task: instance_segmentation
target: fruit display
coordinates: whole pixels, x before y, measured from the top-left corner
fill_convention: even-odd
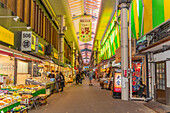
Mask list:
[[[22,105],[20,105],[18,106],[13,108],[13,110],[14,112],[19,111],[23,109],[26,109],[26,106]]]

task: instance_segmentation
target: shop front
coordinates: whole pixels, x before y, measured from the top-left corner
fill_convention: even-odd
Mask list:
[[[170,61],[168,59],[170,55],[170,50],[168,50],[162,53],[158,53],[153,55],[155,60],[155,87],[156,85],[155,89],[156,93],[155,91],[156,100],[159,102],[170,105],[170,81],[169,77],[170,78],[169,74],[170,72]]]

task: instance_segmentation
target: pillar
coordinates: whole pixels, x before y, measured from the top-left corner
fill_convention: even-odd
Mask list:
[[[94,67],[96,64],[96,50],[94,50]]]
[[[100,40],[97,40],[97,56],[96,54],[97,60],[97,66],[100,62],[100,57],[99,59],[100,51]]]
[[[75,58],[75,43],[73,42],[71,42],[72,46],[71,44],[71,52],[72,50],[71,55],[71,64],[74,68],[75,64],[74,66]]]
[[[14,85],[18,84],[17,83],[17,58],[15,58],[14,61]]]
[[[121,81],[122,85],[121,92],[121,99],[127,101],[128,101],[129,97],[129,90],[128,75],[128,30],[127,15],[127,3],[121,3],[121,73],[122,77]]]
[[[65,25],[65,20],[63,15],[61,15],[61,19],[60,32],[60,62],[64,63],[64,31],[63,27],[65,26],[64,23]]]

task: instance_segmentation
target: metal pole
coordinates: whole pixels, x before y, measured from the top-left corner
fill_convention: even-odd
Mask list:
[[[60,34],[60,45],[61,43],[60,50],[60,56],[61,54],[60,58],[61,56],[60,60],[63,64],[64,62],[64,32],[63,28],[64,26],[64,20],[65,22],[64,17],[65,16],[61,15],[61,21]]]
[[[129,97],[129,86],[128,79],[127,77],[123,77],[127,75],[128,67],[128,31],[127,16],[127,4],[125,3],[121,3],[121,73],[122,77],[121,82],[122,80],[121,84],[122,82],[121,99],[124,100],[128,101]]]
[[[131,73],[132,67],[132,48],[131,41],[132,43],[131,30],[131,6],[130,4],[129,13],[129,55],[130,59],[129,57],[130,69],[129,67],[130,71],[130,99],[132,99],[132,71]]]
[[[148,71],[148,53],[146,53],[146,92],[147,90],[146,94],[147,92],[146,97],[149,98],[149,78],[148,74],[149,76]]]

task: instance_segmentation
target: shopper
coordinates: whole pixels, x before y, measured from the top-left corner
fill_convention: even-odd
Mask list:
[[[63,74],[62,73],[61,71],[60,74],[60,79],[61,79],[60,83],[61,91],[62,92],[65,86],[65,79]]]
[[[78,70],[77,69],[76,76],[76,84],[79,84],[80,74]]]
[[[55,81],[55,77],[54,70],[52,70],[48,77],[49,79],[50,77],[50,81]]]
[[[61,80],[59,75],[57,70],[56,73],[56,90],[58,94],[59,90],[59,84]]]
[[[93,85],[92,82],[93,77],[93,73],[92,69],[90,69],[89,76],[89,85],[92,86]]]

